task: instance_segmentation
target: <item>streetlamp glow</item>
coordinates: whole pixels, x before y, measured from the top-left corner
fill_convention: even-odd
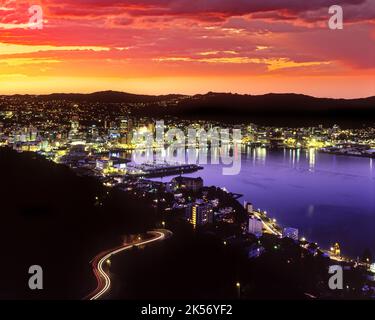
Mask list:
[[[238,298],[239,300],[241,297],[241,286],[240,282],[237,282],[236,285],[237,292]]]

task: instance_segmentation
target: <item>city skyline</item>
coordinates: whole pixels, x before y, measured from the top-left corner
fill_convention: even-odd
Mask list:
[[[121,312],[132,319],[145,316],[177,318],[197,315],[222,316],[252,313],[252,301],[339,300],[375,300],[375,0],[4,0],[0,0],[0,164],[3,189],[0,197],[2,258],[0,300],[121,300]]]
[[[239,3],[224,3],[220,1],[202,1],[194,5],[185,1],[54,1],[8,1],[1,2],[0,35],[1,94],[25,93],[80,92],[90,92],[110,89],[145,94],[163,94],[170,93],[193,94],[213,91],[255,94],[290,92],[301,93],[319,97],[352,98],[365,97],[375,95],[374,69],[374,9],[373,0],[312,1],[303,5],[297,1],[279,2],[243,1]],[[342,5],[344,16],[344,27],[341,31],[328,29],[329,5]],[[27,23],[30,17],[28,10],[31,5],[40,5],[43,10],[43,29],[30,30]]]

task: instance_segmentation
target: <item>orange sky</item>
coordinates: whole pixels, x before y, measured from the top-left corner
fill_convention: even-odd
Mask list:
[[[294,0],[199,0],[195,1],[179,0],[54,0],[30,1],[6,0],[0,2],[0,93],[90,92],[107,89],[150,94],[179,93],[191,94],[212,91],[220,91],[256,94],[271,92],[298,92],[316,96],[343,97],[361,97],[375,95],[375,0],[312,0],[308,1]],[[330,30],[327,25],[329,17],[328,8],[330,4],[341,4],[344,11],[344,30]],[[30,30],[28,9],[32,4],[42,5],[44,22],[42,30]]]

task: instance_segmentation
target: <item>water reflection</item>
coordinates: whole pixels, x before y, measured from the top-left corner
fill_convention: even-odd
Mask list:
[[[314,147],[307,150],[295,149],[269,149],[262,147],[253,148],[248,146],[235,147],[229,144],[218,147],[206,148],[208,147],[178,147],[171,147],[155,149],[150,149],[136,150],[111,154],[111,156],[121,158],[127,158],[137,162],[165,162],[177,164],[178,163],[196,164],[229,165],[236,161],[240,161],[241,157],[252,161],[253,166],[258,165],[265,166],[269,152],[280,154],[282,152],[283,163],[288,163],[289,167],[294,168],[298,167],[301,162],[301,152],[304,153],[310,171],[314,170],[316,163],[317,151]],[[373,160],[370,158],[370,172],[373,172]]]
[[[201,171],[190,176],[201,176],[207,185],[226,186],[228,190],[244,194],[243,200],[251,201],[255,206],[267,211],[279,220],[281,225],[299,228],[301,234],[325,247],[329,247],[333,242],[338,241],[342,246],[344,252],[354,256],[360,254],[367,247],[374,247],[375,239],[375,180],[373,176],[373,160],[356,157],[337,156],[318,152],[316,149],[284,150],[272,149],[264,150],[255,148],[246,150],[244,156],[247,161],[243,161],[240,177],[223,177],[216,167],[208,165]]]
[[[222,151],[219,147],[209,149],[193,148],[186,152],[186,159],[190,153],[192,159],[199,158],[200,152],[206,153],[208,165],[203,165],[204,170],[186,175],[196,177],[203,177],[205,185],[225,186],[229,191],[244,194],[243,200],[251,201],[255,206],[267,211],[279,221],[282,226],[289,226],[299,228],[301,234],[325,247],[329,247],[333,242],[338,241],[342,246],[344,252],[354,256],[362,253],[365,247],[372,247],[375,252],[375,194],[374,159],[356,157],[338,156],[322,153],[314,149],[280,149],[252,148],[248,146],[242,146],[242,165],[240,174],[236,176],[224,176],[222,172],[223,165],[231,158],[221,158],[225,151],[230,151],[228,156],[233,158],[233,147]],[[240,151],[234,149],[234,159],[238,159]],[[168,149],[160,153],[166,157]],[[219,162],[219,165],[211,165],[212,162]],[[129,153],[121,155],[129,157]],[[166,180],[173,178],[169,176]]]
[[[262,147],[259,147],[255,149],[255,154],[257,162],[262,165],[265,165],[265,163],[267,155],[267,149]]]
[[[314,148],[310,148],[309,151],[309,166],[310,170],[313,170],[315,168],[316,154],[316,149]]]
[[[370,163],[370,174],[372,177],[373,169],[373,159],[372,158],[368,159],[370,160],[369,165]]]

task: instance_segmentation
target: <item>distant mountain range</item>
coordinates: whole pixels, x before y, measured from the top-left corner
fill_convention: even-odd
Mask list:
[[[252,120],[268,124],[280,124],[284,125],[293,124],[304,124],[321,122],[330,123],[354,122],[367,123],[375,122],[375,96],[357,99],[346,99],[318,98],[306,95],[289,93],[285,94],[245,95],[228,93],[216,93],[212,92],[190,96],[173,94],[156,96],[150,95],[141,95],[112,91],[105,91],[86,94],[55,94],[32,96],[18,96],[22,97],[31,97],[43,100],[65,100],[77,102],[124,103],[145,103],[144,107],[135,109],[139,115],[146,115],[158,117],[169,115],[187,118],[235,121],[241,121],[245,119]]]
[[[122,92],[114,91],[101,91],[87,94],[77,93],[56,93],[44,95],[15,95],[13,96],[36,98],[42,100],[48,101],[57,100],[65,100],[77,102],[91,102],[114,103],[149,103],[168,100],[172,100],[178,98],[183,97],[183,95],[169,94],[171,95],[162,95],[158,96],[154,95],[141,95]]]

